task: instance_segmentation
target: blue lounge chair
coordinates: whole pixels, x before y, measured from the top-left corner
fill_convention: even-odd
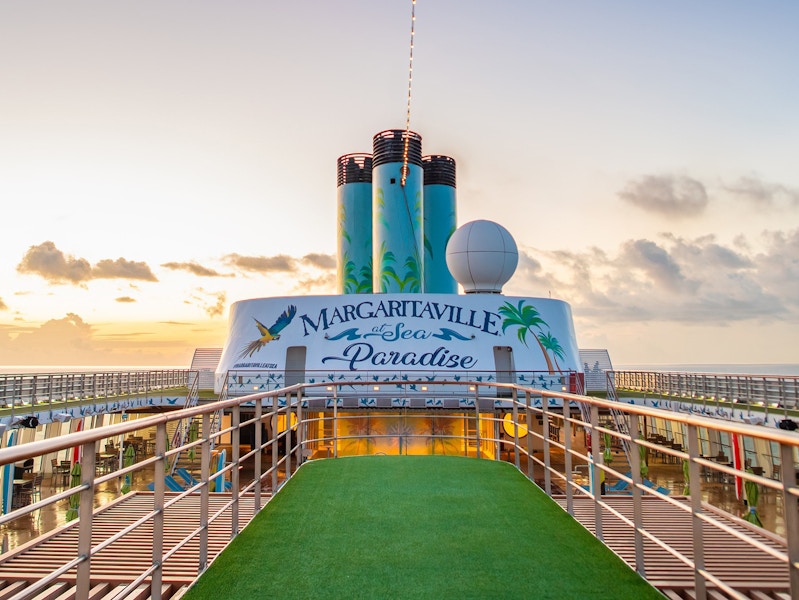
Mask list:
[[[179,468],[174,471],[185,483],[188,487],[192,487],[198,484],[200,482],[194,478],[185,468]]]
[[[186,490],[172,477],[167,474],[164,478],[166,486],[168,490],[178,492],[182,492]],[[148,490],[153,491],[155,486],[154,482],[147,485]]]
[[[645,486],[656,491],[661,494],[666,495],[670,494],[670,490],[662,486],[658,486],[653,482],[647,479],[642,482]]]
[[[606,486],[606,493],[619,493],[626,492],[629,488],[629,483],[623,480],[618,480],[615,484],[610,486]]]
[[[606,493],[627,493],[630,484],[626,480],[620,479],[614,484],[610,486],[606,486]],[[624,476],[631,477],[631,472],[627,472]]]

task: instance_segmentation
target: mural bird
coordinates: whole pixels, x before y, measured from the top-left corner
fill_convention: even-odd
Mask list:
[[[257,339],[250,342],[240,354],[240,358],[251,356],[269,342],[279,339],[280,333],[293,319],[297,311],[296,306],[290,305],[276,320],[272,326],[267,327],[256,319],[254,319],[261,336]]]

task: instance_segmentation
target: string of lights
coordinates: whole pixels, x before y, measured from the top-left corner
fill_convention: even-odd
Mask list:
[[[403,151],[403,163],[401,177],[401,186],[405,186],[409,171],[408,164],[408,155],[410,132],[411,102],[412,96],[413,66],[413,57],[415,30],[415,17],[416,0],[412,0],[410,41],[408,80],[407,107],[406,112],[405,135]]]

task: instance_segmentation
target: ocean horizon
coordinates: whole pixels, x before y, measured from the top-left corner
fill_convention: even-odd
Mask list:
[[[799,376],[799,363],[661,363],[637,363],[635,364],[620,364],[614,365],[614,369],[620,371],[634,371],[677,372],[753,375]],[[44,366],[26,365],[22,366],[8,365],[0,365],[0,375],[48,374],[61,373],[86,373],[134,371],[182,370],[190,368],[186,365],[176,366],[153,365],[147,366],[67,366],[61,365],[57,366],[49,365]]]

